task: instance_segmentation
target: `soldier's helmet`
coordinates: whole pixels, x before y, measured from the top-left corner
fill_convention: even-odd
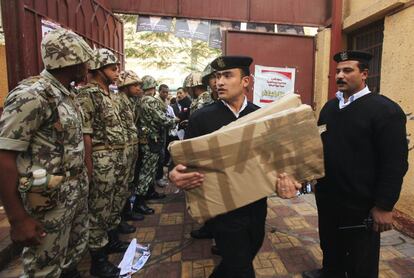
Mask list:
[[[87,62],[93,58],[93,51],[87,43],[78,35],[73,32],[63,28],[60,28],[53,30],[46,34],[41,43],[41,54],[44,65],[47,70],[56,69],[79,64]]]
[[[89,65],[90,70],[96,70],[108,65],[117,64],[119,64],[118,58],[115,56],[113,52],[109,50],[104,48],[99,48],[101,49],[95,49],[94,51],[94,55],[92,60],[90,60]]]
[[[119,76],[116,85],[117,83],[117,87],[120,88],[130,85],[140,83],[142,83],[142,81],[134,71],[130,70],[125,70],[127,71],[122,71]]]
[[[193,71],[186,77],[183,83],[183,87],[185,88],[194,87],[201,85],[203,85],[202,80],[202,73],[197,71]]]
[[[147,90],[153,88],[155,88],[157,86],[157,82],[156,81],[153,77],[149,75],[146,75],[142,77],[142,88],[143,90]]]
[[[208,85],[208,81],[210,77],[214,72],[215,74],[215,71],[211,66],[209,63],[203,71],[202,74],[202,83],[207,86]]]

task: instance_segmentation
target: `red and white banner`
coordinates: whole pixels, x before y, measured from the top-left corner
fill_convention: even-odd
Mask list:
[[[268,67],[257,65],[255,67],[254,83],[253,98],[253,103],[261,107],[267,104],[277,100],[283,96],[290,93],[294,93],[295,75],[295,68],[290,68]]]

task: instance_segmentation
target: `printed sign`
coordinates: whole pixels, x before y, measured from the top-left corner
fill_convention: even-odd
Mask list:
[[[295,68],[290,68],[268,67],[257,65],[255,67],[254,85],[253,98],[253,103],[261,107],[267,104],[277,100],[283,96],[294,92],[295,76]]]

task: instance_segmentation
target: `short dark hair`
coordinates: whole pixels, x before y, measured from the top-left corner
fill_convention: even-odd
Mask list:
[[[158,91],[161,91],[163,89],[167,89],[168,91],[169,87],[165,84],[160,84],[162,85],[159,85]]]
[[[183,90],[184,90],[183,87],[178,87],[176,90],[176,91]]]
[[[358,60],[358,65],[357,65],[360,70],[360,71],[369,70],[369,66],[368,63],[363,62],[359,61]]]
[[[249,67],[242,67],[241,69],[240,67],[241,75],[242,78],[246,76],[250,76],[250,71]]]

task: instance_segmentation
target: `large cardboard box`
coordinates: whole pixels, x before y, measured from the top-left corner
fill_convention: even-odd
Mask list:
[[[204,183],[201,187],[186,191],[186,199],[189,212],[193,218],[200,222],[215,216],[243,206],[274,193],[277,174],[283,172],[293,175],[298,181],[303,182],[319,178],[324,175],[322,144],[318,130],[314,113],[309,105],[301,105],[297,96],[292,96],[250,114],[213,133],[187,140],[173,142],[169,147],[174,163],[187,165],[189,171],[199,171],[205,175]]]

